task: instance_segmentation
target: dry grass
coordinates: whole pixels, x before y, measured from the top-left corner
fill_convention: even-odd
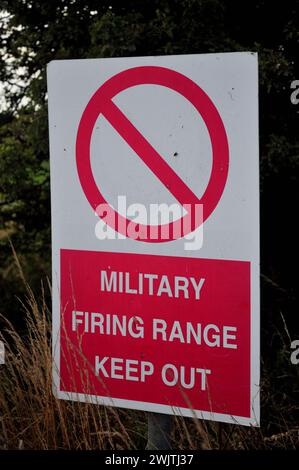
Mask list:
[[[0,449],[145,449],[147,429],[145,413],[98,406],[90,404],[57,400],[52,393],[51,371],[52,367],[51,346],[51,330],[50,313],[45,305],[43,287],[41,291],[41,300],[38,302],[26,282],[19,261],[15,255],[21,281],[26,284],[27,296],[20,308],[26,320],[26,334],[19,333],[7,319],[2,316],[2,321],[5,326],[0,337],[5,343],[6,363],[0,367]],[[298,426],[290,426],[286,421],[286,416],[279,410],[276,417],[279,422],[276,433],[267,432],[268,422],[260,429],[252,429],[234,425],[228,425],[189,419],[175,418],[173,437],[173,448],[178,450],[189,449],[251,449],[298,448]]]

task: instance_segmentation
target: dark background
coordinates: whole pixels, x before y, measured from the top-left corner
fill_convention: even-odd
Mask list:
[[[25,288],[20,281],[10,245],[11,241],[22,264],[28,283],[38,296],[50,273],[50,228],[49,171],[46,74],[46,64],[54,59],[62,59],[242,51],[257,51],[259,56],[261,209],[262,377],[262,418],[269,433],[277,428],[279,419],[287,419],[290,427],[298,420],[298,366],[290,364],[291,340],[299,339],[297,289],[298,280],[297,267],[298,168],[299,146],[298,136],[299,106],[290,102],[292,80],[299,79],[299,2],[295,0],[277,2],[262,0],[225,1],[215,0],[136,0],[116,1],[58,0],[44,1],[0,0],[0,79],[5,97],[0,110],[0,311],[20,329],[24,328],[20,300],[24,298]],[[277,418],[277,408],[284,409],[284,418]],[[50,290],[45,287],[46,297],[50,306]]]

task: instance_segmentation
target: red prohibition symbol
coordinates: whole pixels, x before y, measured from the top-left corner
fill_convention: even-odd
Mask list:
[[[90,158],[90,144],[93,130],[99,115],[103,115],[119,134],[136,153],[160,181],[173,195],[182,206],[196,207],[199,203],[203,205],[203,216],[199,223],[193,216],[189,231],[193,231],[210,216],[216,207],[222,195],[227,179],[229,163],[229,152],[228,141],[224,125],[217,109],[207,94],[193,81],[179,72],[164,67],[154,66],[141,66],[125,70],[108,79],[94,94],[88,103],[82,115],[78,129],[76,143],[76,157],[77,169],[81,185],[86,197],[94,211],[102,204],[108,205],[93,177]],[[148,141],[136,128],[119,108],[114,104],[113,99],[116,95],[128,88],[144,84],[150,84],[163,86],[171,89],[185,97],[196,109],[204,121],[211,141],[213,158],[210,178],[204,193],[200,199],[190,189],[167,163]],[[120,215],[110,205],[112,217],[105,220],[111,228],[128,237],[128,226],[139,233],[148,234],[155,226],[139,224]],[[182,226],[185,218],[191,215],[187,213],[178,220],[159,226],[160,230],[167,229],[170,236],[165,240],[159,236],[154,239],[147,237],[137,240],[147,242],[160,242],[174,240],[177,228]]]

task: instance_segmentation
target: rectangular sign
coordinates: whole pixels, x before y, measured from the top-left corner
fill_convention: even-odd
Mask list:
[[[61,283],[62,326],[61,346],[65,359],[61,364],[61,386],[63,391],[107,397],[116,397],[125,401],[129,395],[131,402],[155,402],[167,407],[171,403],[174,407],[185,408],[185,412],[191,416],[190,406],[198,402],[202,411],[250,417],[250,335],[250,266],[248,262],[184,258],[71,250],[61,250]],[[82,368],[88,372],[82,381]],[[72,351],[69,347],[69,342],[76,347]]]
[[[255,426],[259,426],[259,204],[257,55],[252,53],[218,54],[107,59],[54,61],[48,67],[49,118],[50,138],[53,263],[53,391],[58,398],[85,401],[106,405],[166,413]]]

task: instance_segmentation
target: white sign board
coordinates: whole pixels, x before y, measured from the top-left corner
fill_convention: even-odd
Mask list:
[[[50,135],[53,269],[53,371],[54,393],[58,398],[85,401],[129,408],[190,416],[255,426],[259,424],[259,169],[258,158],[258,78],[257,55],[253,53],[226,53],[219,54],[54,61],[48,67],[49,125]]]

